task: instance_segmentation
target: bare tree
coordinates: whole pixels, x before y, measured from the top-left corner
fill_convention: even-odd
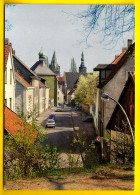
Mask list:
[[[13,25],[9,22],[9,19],[5,19],[5,31],[9,31],[12,30]],[[5,9],[11,7],[15,7],[17,5],[13,4],[6,4],[5,7]]]
[[[88,44],[88,41],[90,37],[103,32],[103,36],[102,41],[107,40],[114,43],[124,36],[125,33],[129,32],[133,32],[133,36],[134,36],[135,24],[135,6],[133,5],[90,5],[87,10],[86,10],[82,12],[77,15],[81,20],[84,20],[84,25],[85,37],[84,42],[85,40]]]

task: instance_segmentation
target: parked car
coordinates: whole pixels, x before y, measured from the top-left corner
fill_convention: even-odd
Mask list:
[[[61,112],[62,110],[62,106],[61,108],[60,106],[56,108],[55,112]]]
[[[75,107],[75,111],[81,110],[79,106],[77,104]]]
[[[61,107],[64,108],[64,104],[60,104]]]
[[[48,119],[46,123],[46,127],[54,127],[55,129],[55,121],[52,119]]]
[[[50,114],[48,119],[54,119],[52,120],[56,121],[56,117],[55,114],[51,114],[51,116]]]

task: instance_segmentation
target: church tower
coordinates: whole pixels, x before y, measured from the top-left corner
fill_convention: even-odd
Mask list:
[[[82,51],[81,58],[81,64],[79,68],[79,73],[86,73],[87,72],[87,68],[85,67],[84,60],[84,55]]]
[[[55,50],[52,58],[51,63],[49,66],[49,67],[56,75],[60,76],[60,68],[59,64],[58,66]]]

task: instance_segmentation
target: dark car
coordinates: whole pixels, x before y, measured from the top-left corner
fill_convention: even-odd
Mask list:
[[[48,119],[53,119],[55,122],[56,120],[55,114],[51,114],[51,116],[50,114]]]
[[[79,106],[77,104],[75,107],[75,111],[81,110]]]

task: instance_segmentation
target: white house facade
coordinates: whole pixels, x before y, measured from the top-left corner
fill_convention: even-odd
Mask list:
[[[14,67],[12,53],[12,44],[8,42],[10,41],[7,39],[5,39],[5,60],[4,75],[5,73],[4,78],[5,88],[4,101],[5,105],[13,111],[15,111],[15,78]]]

